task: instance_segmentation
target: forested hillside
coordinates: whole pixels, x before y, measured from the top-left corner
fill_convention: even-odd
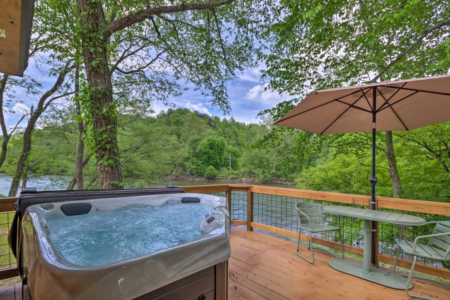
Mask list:
[[[238,182],[245,178],[257,182],[296,182],[299,188],[361,194],[370,194],[370,134],[362,134],[319,136],[302,131],[270,126],[270,120],[263,124],[246,124],[238,122],[231,118],[225,119],[179,108],[170,109],[155,116],[149,116],[143,113],[121,114],[119,135],[120,155],[125,182],[129,187],[145,187],[168,179],[185,179],[190,178],[215,180],[220,179]],[[393,136],[398,168],[403,191],[400,197],[436,201],[448,201],[450,194],[448,183],[450,179],[449,123],[444,123],[409,132],[396,132]],[[78,126],[66,113],[52,111],[42,119],[32,137],[32,147],[27,170],[28,177],[40,175],[75,176],[78,139]],[[389,167],[385,152],[385,135],[381,131],[378,135],[378,155],[377,160],[378,192],[380,196],[394,196],[389,174]],[[8,156],[0,172],[13,175],[22,147],[22,133],[16,133],[10,139]],[[89,153],[85,151],[85,188],[98,188],[96,163]]]
[[[262,180],[268,176],[268,171],[276,168],[277,162],[268,150],[251,150],[250,146],[269,132],[268,126],[262,125],[240,123],[231,118],[212,117],[185,109],[170,109],[166,112],[163,112],[154,117],[138,113],[120,114],[120,129],[118,137],[121,151],[120,156],[124,178],[139,182],[138,186],[146,186],[168,177],[205,177],[206,169],[211,166],[217,173],[213,178],[218,176],[239,180],[243,177],[250,177]],[[31,154],[28,160],[28,177],[40,174],[75,176],[78,139],[78,124],[66,113],[54,110],[43,118],[38,129],[33,133]],[[13,175],[22,147],[24,133],[16,133],[10,139],[8,155],[1,171]],[[86,188],[98,186],[95,159],[89,159],[84,169]],[[91,155],[86,152],[84,156],[86,161]]]

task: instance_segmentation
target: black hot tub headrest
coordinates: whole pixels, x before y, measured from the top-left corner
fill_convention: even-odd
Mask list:
[[[115,190],[77,190],[67,191],[63,190],[47,191],[38,191],[33,188],[27,188],[21,193],[18,199],[13,205],[20,217],[25,213],[26,208],[32,205],[45,203],[67,201],[88,200],[104,198],[110,198],[134,196],[154,195],[163,194],[184,193],[184,190],[178,187],[169,186],[165,188],[129,189]]]

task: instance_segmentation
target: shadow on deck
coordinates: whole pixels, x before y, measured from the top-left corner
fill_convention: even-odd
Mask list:
[[[237,227],[232,229],[231,240],[232,253],[229,262],[229,299],[270,300],[283,300],[290,299],[294,300],[337,299],[410,299],[403,290],[395,290],[360,279],[337,271],[331,268],[328,263],[332,257],[319,251],[315,251],[316,263],[312,265],[295,255],[296,243],[259,232],[249,232],[244,228]],[[418,280],[413,280],[414,286],[413,292],[424,296],[442,299],[450,299],[450,290],[436,284]],[[0,288],[0,300],[21,300],[21,284],[17,284]],[[307,255],[311,254],[305,245],[300,250]]]
[[[330,267],[328,263],[333,257],[319,251],[315,252],[316,262],[312,265],[295,255],[296,243],[259,232],[249,232],[244,228],[233,228],[231,236],[232,253],[229,262],[229,299],[267,299],[271,300],[286,299],[304,300],[315,299],[410,299],[403,290],[396,290],[372,283],[337,271]],[[418,280],[413,280],[414,286],[412,292],[423,296],[441,299],[450,299],[450,290],[436,284]],[[306,246],[301,246],[300,252],[310,256],[310,252]]]

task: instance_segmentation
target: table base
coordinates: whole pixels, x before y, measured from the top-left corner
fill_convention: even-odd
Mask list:
[[[407,281],[407,278],[378,268],[371,268],[371,273],[364,273],[362,270],[363,265],[360,263],[355,261],[342,259],[334,259],[329,261],[330,266],[337,270],[360,278],[382,285],[392,288],[397,289],[405,289]],[[409,288],[413,287],[413,283],[410,283]]]

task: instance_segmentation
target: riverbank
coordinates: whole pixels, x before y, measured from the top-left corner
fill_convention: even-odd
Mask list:
[[[202,177],[180,176],[173,176],[165,179],[161,179],[154,183],[143,186],[139,185],[139,187],[160,187],[170,184],[176,186],[199,185],[222,184],[252,184],[268,186],[281,187],[288,186],[292,188],[296,187],[295,183],[284,182],[273,180],[260,182],[258,178],[232,176],[224,177],[218,177],[213,180],[208,180]],[[66,190],[72,177],[68,176],[50,175],[43,175],[39,176],[30,177],[27,183],[27,187],[35,187],[38,191],[47,190]],[[0,174],[0,195],[7,196],[11,185],[12,177],[5,174]],[[134,184],[140,180],[129,179],[125,179],[125,188],[137,188],[136,184]],[[20,188],[18,194],[20,194]]]
[[[218,176],[214,179],[209,180],[203,177],[187,176],[172,176],[168,177],[168,180],[172,181],[195,182],[206,182],[210,184],[214,184],[219,181],[221,185],[224,182],[228,183],[257,184],[261,184],[263,185],[268,184],[285,185],[290,186],[294,186],[297,184],[294,182],[287,182],[281,181],[274,179],[268,179],[261,182],[259,178],[253,177],[241,177],[233,175],[234,176]]]

